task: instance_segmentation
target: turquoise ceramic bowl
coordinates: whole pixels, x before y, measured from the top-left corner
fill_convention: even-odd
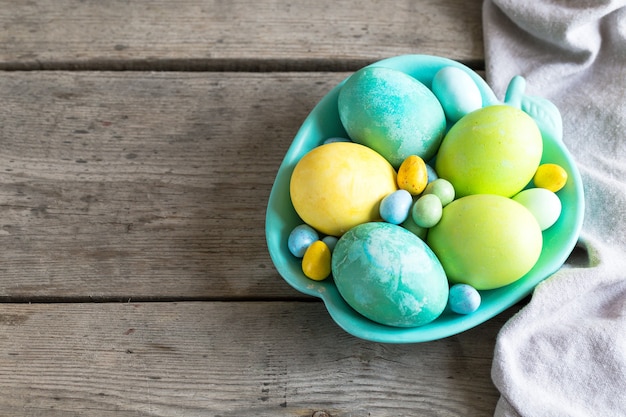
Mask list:
[[[584,204],[582,181],[574,161],[560,139],[544,138],[544,150],[542,163],[549,162],[558,164],[565,168],[569,177],[567,185],[558,192],[563,208],[561,216],[555,224],[544,232],[543,250],[537,263],[528,274],[510,285],[489,291],[481,291],[482,303],[478,310],[468,315],[458,315],[446,308],[442,315],[434,321],[421,327],[399,328],[382,325],[366,319],[350,307],[340,295],[331,277],[321,282],[310,280],[301,271],[301,259],[294,257],[288,250],[287,243],[289,234],[294,227],[302,223],[291,204],[289,186],[291,174],[296,164],[303,155],[323,142],[327,138],[346,135],[339,118],[337,106],[338,94],[343,82],[334,88],[318,103],[304,122],[289,148],[279,169],[271,191],[266,213],[266,239],[271,258],[277,270],[287,283],[302,293],[322,299],[330,315],[336,323],[348,333],[366,340],[390,343],[412,343],[430,341],[454,335],[476,326],[492,318],[530,294],[536,285],[559,269],[567,259],[577,242],[583,220]],[[500,103],[484,80],[469,68],[455,61],[440,57],[421,55],[406,55],[386,59],[373,64],[400,70],[416,78],[430,88],[435,73],[444,66],[455,66],[468,72],[480,88],[484,105]]]

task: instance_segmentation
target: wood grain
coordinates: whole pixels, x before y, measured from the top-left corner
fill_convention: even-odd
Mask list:
[[[480,71],[484,67],[480,0],[431,0],[396,2],[343,0],[303,2],[284,0],[111,0],[0,0],[0,252],[0,416],[220,416],[224,417],[473,416],[492,415],[498,396],[489,376],[496,334],[520,305],[467,332],[434,342],[406,345],[370,343],[351,336],[335,325],[321,302],[296,292],[279,277],[267,253],[264,234],[265,207],[277,169],[299,126],[318,100],[352,71],[381,58],[410,53],[439,55],[459,60]]]
[[[433,342],[409,345],[378,344],[357,339],[340,330],[331,320],[320,302],[254,302],[234,303],[187,302],[166,303],[4,304],[0,309],[0,415],[41,416],[311,416],[316,411],[325,411],[334,416],[483,416],[491,414],[497,400],[497,392],[489,379],[494,339],[499,328],[517,309],[511,309],[489,322],[459,335]]]
[[[10,72],[0,77],[0,96],[4,97],[4,109],[0,114],[0,198],[1,234],[0,296],[10,300],[56,299],[200,299],[295,296],[295,292],[278,277],[269,257],[264,235],[265,209],[276,171],[301,122],[321,97],[348,74],[342,73],[238,73]]]
[[[25,2],[1,0],[0,7],[0,69],[62,69],[207,70],[353,70],[367,63],[386,57],[410,53],[434,54],[466,62],[480,62],[483,58],[481,18],[481,0],[437,0],[390,2],[385,1],[325,0],[295,3],[287,0],[198,0],[160,1],[36,0]]]

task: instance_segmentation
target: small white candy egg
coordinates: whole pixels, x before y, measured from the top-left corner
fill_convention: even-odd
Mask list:
[[[562,205],[558,196],[552,191],[542,188],[530,188],[520,192],[512,198],[514,200],[521,204],[529,210],[537,220],[542,231],[547,229],[553,225],[558,219],[562,209]]]

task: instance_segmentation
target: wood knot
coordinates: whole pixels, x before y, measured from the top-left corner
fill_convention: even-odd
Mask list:
[[[324,411],[315,411],[312,415],[311,417],[332,417],[330,414]]]

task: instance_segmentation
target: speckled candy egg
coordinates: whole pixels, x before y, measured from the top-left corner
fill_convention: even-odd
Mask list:
[[[448,285],[444,271],[436,256],[424,242],[412,233],[400,226],[382,222],[363,223],[350,230],[340,238],[333,253],[332,262],[332,272],[338,290],[347,303],[358,312],[369,319],[382,324],[399,327],[414,327],[426,324],[434,320],[443,312],[448,300]]]
[[[436,153],[446,128],[446,120],[442,106],[430,89],[416,79],[398,70],[381,67],[366,67],[351,75],[340,91],[338,99],[338,109],[341,122],[352,140],[372,148],[381,154],[397,169],[408,156],[417,155],[427,161]]]

